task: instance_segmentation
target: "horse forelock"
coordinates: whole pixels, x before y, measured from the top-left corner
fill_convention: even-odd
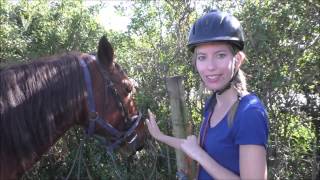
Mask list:
[[[37,159],[37,156],[45,151],[44,147],[48,147],[54,143],[57,132],[65,131],[67,127],[72,124],[71,120],[80,120],[79,111],[83,109],[81,101],[84,96],[84,87],[82,70],[78,62],[79,54],[74,53],[58,57],[53,57],[27,64],[15,66],[3,69],[0,73],[0,110],[1,116],[0,125],[0,145],[1,151],[0,156],[1,162],[0,175],[3,173],[4,167],[17,166],[26,166],[29,164],[18,164],[27,159]],[[23,169],[28,167],[22,167]]]

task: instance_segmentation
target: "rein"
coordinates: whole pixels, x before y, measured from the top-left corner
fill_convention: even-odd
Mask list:
[[[87,103],[89,110],[89,117],[88,115],[89,122],[89,126],[85,131],[88,136],[93,137],[99,140],[106,148],[107,152],[113,152],[113,150],[119,147],[122,143],[126,141],[129,145],[134,145],[134,143],[137,139],[137,135],[135,131],[141,120],[142,115],[139,111],[139,114],[130,118],[128,116],[128,111],[124,106],[119,95],[116,90],[113,86],[113,82],[109,79],[106,72],[102,67],[99,62],[93,55],[93,58],[98,64],[100,72],[107,83],[106,87],[110,89],[116,97],[119,103],[119,105],[122,111],[122,115],[123,115],[125,119],[125,123],[131,123],[131,127],[125,131],[120,131],[115,128],[107,121],[100,117],[97,111],[95,106],[93,93],[92,86],[92,81],[88,67],[88,64],[82,59],[79,60],[81,68],[82,66],[87,92]],[[98,125],[111,135],[111,139],[106,138],[95,134],[95,127],[97,123]],[[107,88],[104,92],[106,93]]]

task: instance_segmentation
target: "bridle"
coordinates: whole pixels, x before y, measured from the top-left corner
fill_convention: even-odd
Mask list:
[[[108,76],[108,74],[96,58],[95,56],[91,56],[93,60],[97,63],[99,70],[100,74],[102,75],[103,79],[106,83],[105,88],[105,95],[109,89],[113,94],[117,102],[125,121],[125,126],[130,128],[125,131],[120,131],[112,126],[111,124],[100,116],[95,107],[93,92],[92,87],[92,82],[90,74],[87,63],[82,59],[79,60],[80,66],[82,67],[87,91],[87,103],[89,110],[89,115],[88,117],[89,121],[89,125],[85,131],[89,137],[93,137],[99,140],[105,147],[108,152],[112,152],[115,149],[119,148],[119,146],[125,142],[129,144],[129,148],[134,149],[135,145],[137,142],[138,136],[135,131],[140,123],[142,116],[140,112],[136,115],[130,118],[128,111],[125,107],[123,102],[113,83]],[[95,133],[95,129],[96,124],[97,124],[106,131],[110,135],[110,139],[105,137],[100,136]]]

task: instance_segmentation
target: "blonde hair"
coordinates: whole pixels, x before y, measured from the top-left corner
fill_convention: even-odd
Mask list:
[[[232,127],[234,120],[235,115],[237,111],[238,107],[239,104],[241,99],[245,94],[246,91],[247,93],[247,87],[246,78],[244,72],[240,69],[239,69],[237,74],[233,81],[231,83],[231,87],[233,87],[236,89],[238,97],[235,103],[233,104],[228,113],[227,119],[228,125],[228,127]]]

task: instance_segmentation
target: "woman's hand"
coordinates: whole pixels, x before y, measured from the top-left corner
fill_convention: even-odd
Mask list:
[[[186,138],[181,145],[181,150],[185,153],[191,158],[197,161],[200,157],[200,156],[203,151],[203,150],[199,145],[197,141],[197,137],[195,135],[191,135]]]
[[[159,139],[163,134],[160,130],[157,124],[155,119],[155,115],[148,109],[149,119],[146,119],[146,122],[149,132],[155,139]]]

